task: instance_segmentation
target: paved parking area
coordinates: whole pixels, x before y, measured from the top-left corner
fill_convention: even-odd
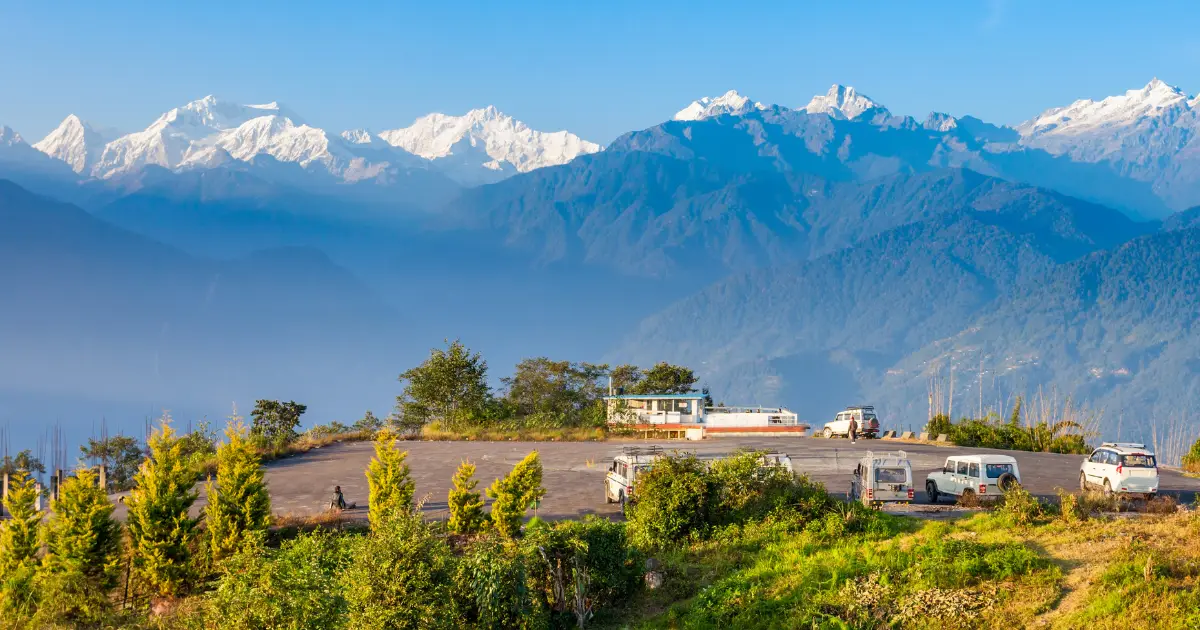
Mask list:
[[[659,445],[665,450],[693,451],[701,458],[717,458],[743,447],[769,449],[788,453],[796,470],[824,483],[831,492],[842,494],[848,489],[850,472],[865,451],[904,450],[913,462],[915,484],[922,489],[926,474],[941,467],[947,455],[969,453],[1005,453],[1017,458],[1025,487],[1041,497],[1055,497],[1057,488],[1076,489],[1082,456],[1016,452],[865,440],[852,444],[843,439],[780,437],[731,437],[692,442],[681,441],[527,442],[403,442],[416,486],[416,496],[424,501],[424,511],[432,518],[444,517],[451,477],[464,458],[476,464],[480,492],[531,451],[540,451],[547,493],[538,514],[544,518],[572,518],[590,514],[619,517],[619,506],[604,503],[603,481],[608,463],[627,446]],[[374,453],[370,442],[336,444],[269,464],[266,477],[276,514],[305,515],[321,513],[330,502],[333,487],[340,484],[348,502],[356,502],[360,508],[347,513],[365,520],[367,494],[365,470]],[[1200,481],[1166,469],[1161,471],[1160,492],[1177,496],[1182,502],[1191,502],[1200,488]],[[915,500],[925,502],[924,491],[919,491]],[[195,508],[203,506],[203,495]]]

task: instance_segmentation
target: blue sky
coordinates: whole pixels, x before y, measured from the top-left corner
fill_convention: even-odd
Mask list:
[[[1200,7],[1188,2],[1135,3],[1094,0],[1086,3],[1009,0],[942,2],[624,2],[336,2],[15,2],[0,0],[0,120],[35,142],[69,113],[126,131],[143,128],[163,111],[210,93],[238,102],[284,101],[313,124],[335,130],[363,126],[378,130],[403,126],[430,110],[457,113],[490,103],[542,130],[568,129],[599,142],[660,122],[695,98],[735,88],[757,100],[798,107],[835,82],[852,85],[897,113],[922,116],[932,110],[971,114],[999,123],[1016,123],[1044,109],[1085,97],[1096,98],[1141,86],[1156,76],[1193,94],[1200,90]]]

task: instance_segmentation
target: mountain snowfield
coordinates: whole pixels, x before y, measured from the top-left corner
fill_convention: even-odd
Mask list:
[[[293,111],[277,103],[243,105],[220,100],[210,95],[164,113],[144,130],[112,138],[72,114],[33,148],[64,163],[80,175],[104,179],[137,172],[150,165],[175,170],[217,167],[234,161],[251,162],[263,156],[327,174],[348,182],[372,178],[391,168],[434,168],[463,183],[484,183],[514,173],[566,162],[581,154],[597,152],[603,148],[566,131],[547,133],[530,129],[527,125],[490,107],[472,111],[461,117],[433,114],[420,118],[410,127],[390,130],[376,136],[362,129],[335,134],[309,125]]]
[[[105,179],[136,173],[151,165],[177,171],[273,161],[298,166],[302,177],[318,174],[340,181],[403,181],[394,174],[420,169],[433,171],[466,186],[495,182],[515,174],[563,164],[605,148],[567,131],[542,132],[491,107],[472,110],[461,116],[434,113],[418,118],[411,125],[375,133],[360,128],[336,134],[311,125],[281,104],[240,105],[209,96],[168,111],[143,130],[116,137],[72,115],[32,148],[64,164],[80,176]],[[836,84],[801,107],[770,106],[731,90],[719,96],[699,98],[674,114],[673,120],[694,122],[724,116],[746,116],[769,111],[831,117],[840,121],[939,134],[952,154],[963,141],[978,143],[986,153],[1020,161],[1022,150],[1035,149],[1077,163],[1095,164],[1139,185],[1173,211],[1200,204],[1200,100],[1156,78],[1146,86],[1100,100],[1080,100],[1066,106],[1050,109],[1014,127],[993,125],[969,116],[957,117],[935,111],[922,121],[896,114],[853,87]],[[3,154],[8,163],[39,160],[10,129]]]

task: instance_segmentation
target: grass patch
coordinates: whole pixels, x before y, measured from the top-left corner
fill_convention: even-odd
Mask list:
[[[436,422],[424,427],[419,435],[419,439],[441,441],[561,441],[574,442],[607,440],[608,434],[604,428],[596,427],[531,428],[521,427],[474,427],[447,429],[440,426]]]

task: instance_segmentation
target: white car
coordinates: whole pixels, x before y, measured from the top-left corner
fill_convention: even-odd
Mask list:
[[[942,470],[931,473],[927,476],[926,486],[927,498],[930,503],[937,503],[940,496],[956,496],[976,495],[981,497],[1000,496],[1003,492],[1020,484],[1020,472],[1015,458],[1003,455],[982,454],[954,456],[947,458]]]
[[[914,499],[913,478],[910,461],[904,451],[877,454],[869,451],[860,461],[852,475],[849,497],[851,501],[859,501],[868,506],[889,502],[909,503]]]
[[[838,413],[834,420],[825,424],[822,434],[825,438],[831,438],[835,436],[841,436],[848,437],[850,424],[852,418],[857,424],[857,435],[865,439],[874,438],[879,430],[879,422],[872,406],[852,406]]]
[[[1150,499],[1156,495],[1159,485],[1159,475],[1154,454],[1141,443],[1113,443],[1109,442],[1096,449],[1089,458],[1082,463],[1080,474],[1080,487],[1083,491],[1098,489],[1107,494],[1138,494]]]
[[[655,446],[649,447],[627,447],[622,450],[622,454],[615,457],[607,472],[605,479],[605,503],[619,503],[623,513],[627,506],[634,498],[634,490],[637,478],[651,469],[662,456],[662,448]]]

